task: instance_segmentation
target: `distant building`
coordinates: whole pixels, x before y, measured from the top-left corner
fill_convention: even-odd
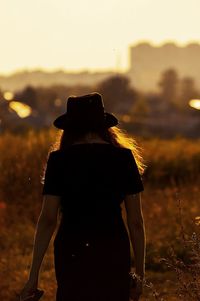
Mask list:
[[[170,68],[172,68],[176,70],[180,78],[187,77],[193,77],[195,81],[196,87],[200,91],[200,44],[196,43],[191,43],[183,47],[178,46],[174,43],[166,43],[161,46],[154,46],[149,43],[140,43],[129,48],[129,70],[125,73],[120,74],[130,77],[131,82],[135,88],[144,91],[154,91],[158,90],[158,83],[161,77],[161,73]],[[48,87],[54,85],[62,85],[69,86],[82,85],[95,87],[98,83],[107,79],[120,73],[115,71],[93,72],[88,71],[69,73],[63,70],[59,70],[54,72],[50,72],[39,70],[35,70],[31,71],[25,71],[17,72],[8,76],[0,75],[0,90],[5,91],[13,91],[21,90],[28,86],[39,87],[37,86]]]
[[[177,72],[180,77],[189,76],[194,78],[196,83],[196,87],[200,90],[200,44],[196,43],[191,43],[184,47],[178,46],[173,43],[168,43],[161,45],[163,46],[155,47],[148,43],[141,43],[134,46],[131,46],[129,50],[130,68],[128,72],[132,82],[136,88],[146,91],[154,91],[158,89],[158,83],[162,72],[170,68],[174,68]]]

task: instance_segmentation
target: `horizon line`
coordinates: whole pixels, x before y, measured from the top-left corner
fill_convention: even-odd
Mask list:
[[[16,69],[12,71],[5,72],[1,72],[0,70],[0,76],[7,77],[17,74],[24,73],[29,73],[40,72],[47,73],[51,74],[61,72],[68,74],[74,75],[79,74],[89,73],[93,74],[104,73],[123,73],[128,72],[129,69],[125,69],[116,70],[116,68],[109,68],[111,69],[103,68],[91,68],[85,69],[87,68],[73,69],[67,69],[59,67],[52,68],[38,67],[31,67],[33,68],[27,67],[21,67],[23,68]]]
[[[30,73],[39,72],[50,73],[63,72],[67,74],[72,74],[91,73],[121,73],[121,74],[125,73],[129,71],[129,66],[127,67],[121,67],[101,68],[96,67],[92,68],[85,68],[85,67],[77,69],[67,69],[59,66],[57,67],[48,67],[37,66],[33,67],[23,67],[15,69],[11,71],[0,71],[0,76],[7,77],[9,77],[16,74],[25,73]],[[160,42],[156,42],[152,40],[144,39],[142,39],[128,45],[128,49],[139,46],[140,45],[145,44],[155,48],[160,48],[168,44],[174,44],[174,46],[181,48],[189,47],[191,44],[200,46],[200,40],[189,40],[186,42],[182,42],[172,39],[167,39]]]

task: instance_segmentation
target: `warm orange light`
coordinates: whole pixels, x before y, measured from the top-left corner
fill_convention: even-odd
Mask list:
[[[54,101],[55,106],[59,107],[60,106],[62,105],[62,100],[58,98],[57,97]]]
[[[125,114],[121,116],[122,121],[126,123],[129,123],[131,121],[131,117],[129,115]]]
[[[5,92],[4,92],[3,96],[5,100],[10,101],[13,99],[14,95],[12,92],[8,91],[7,91]]]
[[[19,117],[21,118],[25,118],[29,116],[30,114],[31,116],[32,111],[31,107],[27,105],[17,101],[12,101],[9,103],[9,107],[16,112]]]
[[[189,101],[189,105],[193,108],[198,109],[196,110],[200,110],[200,99],[193,99]]]
[[[200,216],[196,216],[195,219],[195,223],[198,227],[200,224]]]

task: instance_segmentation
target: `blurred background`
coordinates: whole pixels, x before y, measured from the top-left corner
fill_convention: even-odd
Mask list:
[[[146,268],[148,281],[145,286],[143,300],[200,300],[199,270],[200,260],[199,252],[200,246],[199,228],[200,224],[199,186],[200,180],[200,22],[199,16],[200,4],[198,0],[182,0],[172,1],[146,0],[72,1],[56,0],[14,1],[1,1],[0,20],[1,51],[0,58],[0,233],[0,296],[2,300],[9,301],[17,300],[17,294],[27,279],[30,262],[34,231],[42,201],[41,192],[42,188],[41,179],[49,150],[59,133],[52,125],[52,121],[60,114],[66,111],[66,100],[71,95],[79,95],[97,91],[102,93],[106,110],[114,113],[120,121],[119,125],[138,142],[147,167],[143,177],[145,188],[142,197],[147,240]],[[51,243],[42,268],[40,286],[46,290],[44,300],[53,300],[56,286],[53,265],[53,248]],[[122,208],[125,221],[126,219],[124,208]],[[132,252],[132,260],[134,266],[134,257]]]

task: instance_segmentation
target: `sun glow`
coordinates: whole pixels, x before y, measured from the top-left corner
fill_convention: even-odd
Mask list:
[[[189,101],[189,105],[193,108],[199,110],[200,110],[200,99],[193,99]]]
[[[3,96],[5,100],[10,101],[13,99],[14,95],[12,92],[8,91],[7,91],[5,92],[4,92]]]
[[[19,117],[21,118],[25,118],[29,116],[30,114],[31,116],[32,111],[31,107],[27,105],[17,101],[12,101],[9,103],[9,107],[16,112]]]

